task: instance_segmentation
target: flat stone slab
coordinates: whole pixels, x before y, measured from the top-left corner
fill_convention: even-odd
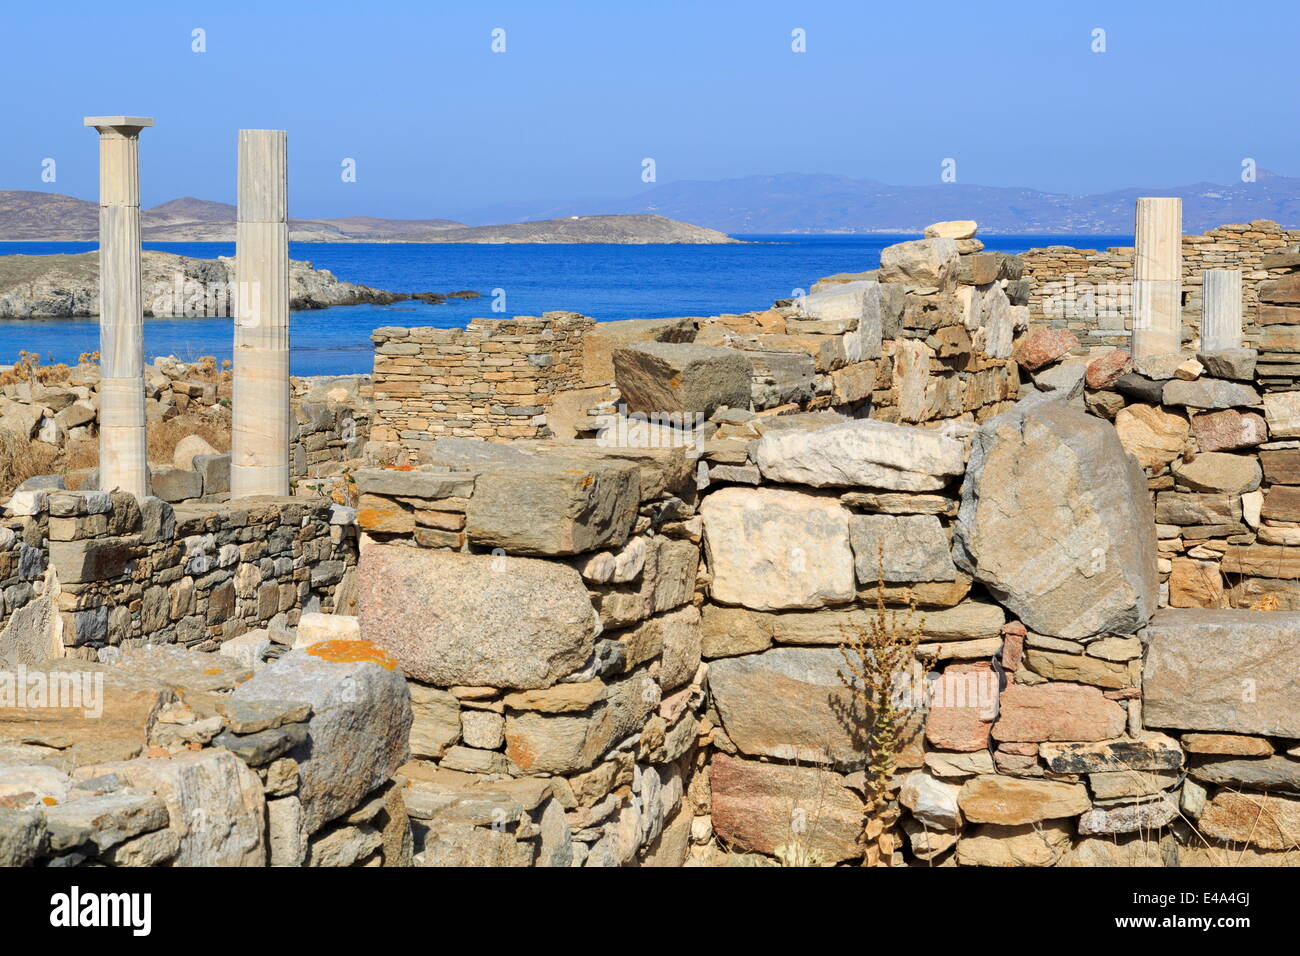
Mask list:
[[[1300,738],[1300,612],[1169,608],[1157,612],[1147,629],[1147,657],[1144,670],[1144,723],[1150,727],[1213,732],[1226,732]]]
[[[755,447],[754,456],[764,477],[770,481],[811,485],[815,487],[866,487],[902,491],[932,491],[943,487],[965,468],[964,442],[939,430],[861,419],[808,430],[785,428],[767,431]]]
[[[710,416],[718,407],[749,408],[753,368],[748,358],[738,350],[685,343],[651,342],[615,349],[612,357],[615,379],[623,402],[631,412],[650,414],[683,415],[691,419],[684,423],[691,426],[695,415]]]

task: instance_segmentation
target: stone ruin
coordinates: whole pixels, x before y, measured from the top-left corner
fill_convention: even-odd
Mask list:
[[[916,865],[1294,865],[1300,837],[1300,541],[1292,491],[1300,486],[1300,390],[1258,374],[1257,353],[1232,338],[1232,309],[1207,317],[1215,348],[1165,354],[1151,343],[1178,337],[1172,285],[1145,297],[1133,350],[1082,347],[1075,330],[1042,326],[1021,258],[983,251],[973,223],[943,223],[883,253],[879,271],[825,278],[806,296],[755,314],[595,324],[563,312],[449,334],[390,328],[376,332],[375,426],[351,507],[267,498],[177,506],[129,495],[27,491],[11,500],[0,562],[6,666],[103,675],[103,715],[0,708],[0,854],[11,863],[564,866],[842,864],[860,860],[866,751],[840,644],[884,606],[915,616],[922,643],[898,690],[908,709],[893,783],[905,840],[889,862]],[[1154,257],[1142,281],[1172,284],[1180,266]],[[1271,296],[1290,288],[1300,257],[1276,270]]]

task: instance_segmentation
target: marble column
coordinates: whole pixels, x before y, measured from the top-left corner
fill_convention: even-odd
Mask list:
[[[1201,324],[1201,351],[1207,352],[1241,348],[1243,340],[1242,270],[1213,269],[1203,271],[1203,306]]]
[[[125,116],[85,117],[84,125],[96,128],[99,134],[100,179],[99,218],[100,357],[99,410],[99,488],[108,491],[118,489],[142,498],[150,494],[145,409],[143,335],[138,148],[140,130],[154,125],[151,118]]]
[[[289,461],[291,430],[289,371],[289,275],[287,206],[287,132],[274,130],[240,130],[238,140],[238,202],[236,276],[237,287],[231,297],[235,310],[231,498],[289,494]]]
[[[1135,358],[1181,351],[1182,258],[1181,251],[1181,198],[1137,198],[1134,270],[1134,309],[1132,353]]]

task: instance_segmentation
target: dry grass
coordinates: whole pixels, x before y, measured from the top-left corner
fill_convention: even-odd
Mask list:
[[[57,449],[47,443],[25,440],[17,433],[0,428],[0,498],[7,497],[22,482],[34,476],[53,473],[58,456]]]
[[[148,454],[150,462],[159,464],[170,463],[173,459],[176,446],[181,440],[190,435],[198,435],[219,452],[229,451],[231,444],[230,423],[223,418],[196,414],[192,415],[181,415],[163,422],[149,423],[148,428]]]
[[[862,847],[864,866],[889,866],[902,841],[897,829],[900,811],[894,792],[894,775],[902,730],[915,702],[909,706],[895,694],[899,680],[911,670],[922,635],[924,619],[915,619],[916,603],[910,596],[905,611],[888,611],[885,602],[884,558],[883,547],[878,557],[878,586],[875,614],[865,627],[847,629],[841,647],[847,671],[840,675],[855,701],[855,717],[867,758],[864,787]]]
[[[69,488],[77,488],[86,472],[99,466],[99,441],[92,439],[67,443],[61,455],[52,445],[40,442],[24,442],[15,433],[0,430],[0,498],[7,496],[21,482],[34,475],[59,473],[65,475]],[[148,455],[150,463],[170,466],[178,443],[188,435],[199,435],[220,453],[229,451],[231,444],[230,422],[221,414],[191,413],[148,425]]]

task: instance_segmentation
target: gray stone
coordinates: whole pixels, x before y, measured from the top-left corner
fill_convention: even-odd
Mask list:
[[[490,686],[502,688],[541,688],[582,667],[592,654],[599,623],[577,570],[562,564],[525,558],[465,554],[388,545],[373,545],[362,555],[359,609],[362,636],[392,653],[410,678],[438,686]]]
[[[1254,379],[1258,351],[1248,348],[1237,348],[1198,353],[1197,358],[1205,367],[1207,375],[1217,378],[1250,381]]]
[[[745,354],[737,350],[683,343],[650,342],[615,349],[613,355],[615,378],[623,402],[629,411],[648,414],[660,413],[710,416],[718,407],[748,408],[754,369]]]
[[[370,825],[336,827],[325,833],[314,835],[309,842],[308,848],[307,865],[313,867],[347,867],[356,865],[372,855],[382,844],[382,834]]]
[[[76,772],[81,779],[115,773],[135,789],[154,792],[166,804],[170,829],[176,832],[180,842],[175,858],[176,866],[265,866],[263,831],[265,804],[261,783],[256,774],[225,749],[211,748],[164,758],[147,758],[83,767]]]
[[[466,510],[466,531],[472,544],[524,555],[569,555],[621,545],[626,540],[640,501],[639,469],[625,462],[570,461],[562,458],[537,457],[521,465],[486,466],[480,474]]]
[[[755,447],[754,458],[768,481],[824,486],[863,486],[903,491],[930,491],[939,489],[964,470],[964,443],[939,430],[861,419],[810,430],[783,429],[766,432]]]
[[[1261,404],[1261,398],[1254,388],[1246,385],[1215,379],[1201,379],[1194,381],[1171,380],[1165,383],[1162,394],[1163,404],[1170,406],[1180,405],[1206,409],[1224,409],[1233,407],[1256,406]]]
[[[1153,510],[1142,469],[1123,449],[1112,425],[1058,401],[1030,399],[981,426],[975,435],[958,520],[953,555],[958,566],[989,587],[996,597],[1033,631],[1055,637],[1078,638],[1105,632],[1132,633],[1145,624],[1156,605],[1158,584]]]
[[[163,468],[151,470],[150,487],[153,495],[169,503],[185,501],[201,497],[204,493],[202,475],[195,471],[173,468]]]
[[[709,687],[728,737],[742,753],[804,763],[832,764],[845,769],[859,769],[865,760],[860,724],[854,720],[855,703],[841,676],[848,671],[839,647],[817,648],[776,648],[757,654],[720,659],[709,663]]]
[[[1210,783],[1235,789],[1244,788],[1258,790],[1300,793],[1300,761],[1281,756],[1272,756],[1260,759],[1242,759],[1198,761],[1189,771],[1192,777]]]
[[[306,720],[310,713],[310,705],[300,701],[245,701],[228,699],[220,704],[219,708],[230,731],[236,734],[251,734],[280,727],[287,723],[297,723]]]
[[[940,780],[923,771],[916,771],[907,775],[903,780],[899,795],[900,802],[909,809],[916,820],[929,826],[945,830],[959,829],[963,821],[958,803],[959,785]]]
[[[216,454],[214,455],[195,455],[192,460],[193,470],[199,474],[202,480],[202,495],[207,496],[230,492],[230,480],[231,460],[229,454]]]
[[[105,794],[85,797],[46,808],[45,813],[51,848],[56,851],[72,849],[86,843],[92,843],[101,851],[143,833],[167,827],[169,818],[167,808],[161,799],[152,795],[120,793]]]
[[[359,469],[354,475],[359,491],[363,493],[437,500],[452,497],[470,497],[473,493],[476,475],[472,473],[435,470],[398,471],[391,469]]]
[[[1156,799],[1141,803],[1110,807],[1095,807],[1079,817],[1078,832],[1085,836],[1157,830],[1171,823],[1178,815],[1178,800],[1170,794],[1164,794]]]
[[[42,597],[31,601],[14,611],[0,628],[0,667],[10,668],[20,665],[30,666],[61,655],[63,646],[61,620],[53,598]]]
[[[46,820],[38,810],[15,810],[0,805],[0,866],[9,867],[27,866],[45,853],[47,846]]]
[[[169,829],[162,829],[131,838],[101,853],[100,858],[111,867],[138,867],[157,866],[173,859],[178,853],[180,846],[180,839],[176,831]]]
[[[311,649],[291,651],[236,688],[231,699],[238,702],[273,701],[306,701],[313,710],[307,725],[307,739],[289,753],[298,762],[300,784],[298,794],[303,803],[307,832],[315,832],[324,824],[353,809],[365,795],[386,783],[409,755],[407,737],[413,717],[405,678],[386,654],[360,655],[316,655]]]
[[[268,801],[266,806],[269,864],[274,867],[288,866],[295,867],[302,866],[306,858],[308,835],[305,828],[301,801],[295,795]]]
[[[1137,739],[1128,738],[1097,742],[1045,742],[1039,746],[1039,755],[1052,771],[1058,773],[1091,773],[1127,771],[1131,772],[1176,769],[1182,766],[1183,752],[1177,741],[1162,734],[1148,733]]]
[[[1061,363],[1036,373],[1032,378],[1037,391],[1050,393],[1067,401],[1078,398],[1083,393],[1087,366],[1082,363]]]
[[[139,538],[131,536],[105,536],[97,538],[74,541],[50,541],[49,546],[50,563],[56,568],[61,584],[80,584],[111,580],[124,574],[138,553]]]
[[[1153,405],[1160,405],[1163,399],[1164,381],[1154,381],[1144,376],[1134,372],[1128,372],[1119,378],[1114,385],[1115,390],[1135,401]]]
[[[1212,732],[1226,732],[1300,738],[1300,712],[1294,704],[1300,699],[1300,643],[1294,638],[1300,627],[1300,612],[1166,608],[1156,613],[1146,631],[1147,653],[1143,677],[1143,713],[1146,726]]]
[[[947,238],[931,238],[900,243],[885,247],[880,254],[880,281],[887,284],[900,283],[924,287],[945,288],[955,280],[960,263],[960,257],[955,241]]]
[[[780,352],[746,349],[745,354],[752,364],[753,374],[751,389],[751,401],[754,408],[759,410],[787,404],[803,405],[812,400],[815,394],[817,372],[815,359],[809,354],[801,352]]]
[[[882,344],[882,293],[879,281],[866,280],[833,285],[823,291],[817,291],[798,300],[804,314],[816,321],[842,323],[845,329],[844,340],[846,362],[853,363],[881,357]],[[793,335],[800,331],[796,328],[789,328]]]
[[[251,767],[263,767],[286,754],[305,741],[307,737],[307,727],[303,724],[289,724],[273,729],[267,729],[248,734],[240,735],[224,732],[214,738],[213,745],[226,748]]]
[[[882,572],[884,582],[952,581],[958,574],[950,553],[949,539],[937,517],[930,515],[853,515],[848,523],[858,582],[867,585],[876,584]]]

